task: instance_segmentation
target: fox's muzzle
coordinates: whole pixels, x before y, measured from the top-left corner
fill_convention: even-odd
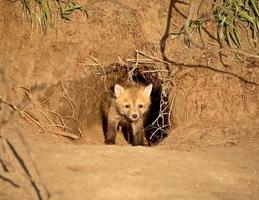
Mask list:
[[[134,113],[135,114],[131,114],[128,116],[129,120],[133,122],[139,120],[140,116],[140,114]]]

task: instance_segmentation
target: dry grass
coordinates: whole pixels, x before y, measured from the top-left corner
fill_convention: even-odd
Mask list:
[[[85,8],[74,1],[70,0],[16,0],[12,1],[14,2],[18,2],[22,5],[22,9],[31,23],[35,23],[40,26],[44,34],[48,29],[50,27],[56,28],[57,27],[58,19],[60,18],[69,21],[72,19],[73,14],[77,11],[79,11],[86,15],[87,15],[87,12]]]

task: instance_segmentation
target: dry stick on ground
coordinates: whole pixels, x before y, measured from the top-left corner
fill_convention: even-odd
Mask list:
[[[29,120],[33,122],[42,129],[44,128],[34,119],[26,112],[21,110],[15,105],[14,105],[11,103],[3,99],[4,98],[0,96],[0,104],[4,104],[12,108],[13,110],[11,114],[11,117],[15,112],[16,110],[20,115],[20,116],[24,118],[25,115]],[[9,119],[5,120],[3,120],[1,121],[1,125],[5,124],[8,120],[9,122]]]
[[[63,125],[62,126],[65,130],[65,132],[61,131],[50,131],[46,129],[42,129],[45,131],[43,132],[48,132],[52,133],[56,135],[59,135],[67,137],[73,139],[79,139],[79,138],[76,134],[69,132],[66,131],[71,128],[67,127],[67,126],[62,116],[54,111],[47,109],[45,110],[53,114],[55,114],[59,118]],[[56,125],[57,128],[60,125]]]
[[[70,116],[73,117],[75,112],[74,111],[74,107],[71,101],[72,100],[70,100],[65,96],[61,96],[61,98],[63,98],[67,101],[70,106],[72,113],[71,112]]]
[[[53,122],[48,116],[48,115],[39,108],[38,109],[40,112],[47,120],[52,126]],[[32,109],[33,109],[33,108],[32,107]]]
[[[164,63],[167,67],[170,63],[166,61],[155,57],[147,54],[145,52],[138,50],[136,50],[139,54],[152,60],[163,63]]]
[[[71,120],[77,123],[78,127],[78,129],[77,129],[80,134],[81,137],[83,137],[83,135],[82,131],[80,127],[80,122],[76,119],[74,117],[66,116],[62,118],[67,119],[70,121]]]
[[[73,133],[69,132],[57,131],[52,131],[51,133],[56,135],[63,136],[73,139],[79,139],[79,137]]]
[[[51,124],[48,126],[52,127],[50,126],[60,127],[61,129],[61,127],[66,131],[51,131],[43,127],[40,122],[39,122],[29,115],[28,113],[24,112],[23,112],[26,117],[31,121],[41,128],[42,131],[47,133],[48,132],[55,135],[63,136],[73,139],[79,139],[79,137],[73,133],[71,132],[67,132],[67,130],[73,130],[65,125],[67,124],[61,125],[56,124],[54,125]],[[47,111],[50,112],[54,114],[55,114],[60,117],[61,121],[65,122],[64,121],[63,118],[57,113],[53,111],[49,110]]]
[[[19,111],[19,112],[22,118],[23,117],[24,118],[24,116],[28,117],[24,119],[27,119],[28,119],[35,124],[43,131],[45,131],[44,127],[36,120],[29,114],[27,112],[23,111]]]
[[[53,125],[51,120],[49,118],[46,113],[41,110],[40,108],[35,108],[38,109],[43,116],[48,120],[50,124],[49,127],[59,127],[64,129],[65,131],[65,132],[59,131],[50,131],[45,129],[40,123],[27,113],[28,112],[23,111],[26,116],[33,122],[39,126],[44,132],[50,132],[56,135],[59,135],[67,137],[74,139],[78,139],[78,136],[72,133],[65,133],[68,130],[72,130],[71,128],[67,127],[64,120],[63,120],[62,116],[55,112],[50,110],[47,110],[47,112],[50,112],[58,116],[63,125],[55,124]],[[63,98],[68,102],[71,107],[72,113],[73,116],[74,114],[74,110],[72,102],[65,96],[60,97]],[[61,84],[59,88],[58,89],[63,89],[61,90],[65,91],[63,84],[64,83],[60,80],[61,81],[57,82]],[[49,97],[48,96],[47,101],[48,101],[59,91],[57,90]],[[31,100],[31,97],[29,96],[29,91],[27,90],[26,94],[29,98],[30,97],[29,100]],[[46,100],[43,101],[46,102]],[[35,106],[37,105],[35,104],[34,104]],[[81,132],[80,134],[82,135]],[[32,107],[31,109],[33,109]]]
[[[72,131],[72,128],[66,127],[62,125],[58,124],[53,124],[55,125],[48,125],[48,127],[56,127],[64,129],[67,129],[68,131]],[[51,132],[52,132],[52,131],[51,130]]]
[[[40,103],[43,104],[44,104],[48,101],[54,96],[56,95],[60,88],[61,90],[62,86],[62,83],[59,79],[58,84],[60,84],[60,86],[55,90],[56,91],[51,94],[53,95],[48,96],[45,100]]]
[[[65,121],[60,114],[54,111],[44,108],[44,110],[57,116],[60,120],[62,124],[63,125],[57,125],[59,124],[54,125],[52,124],[49,126],[53,126],[60,127],[64,128],[65,132],[61,131],[50,131],[44,128],[40,123],[35,120],[29,115],[26,113],[25,113],[28,118],[36,124],[45,132],[50,132],[56,135],[59,135],[67,137],[74,139],[78,139],[79,137],[76,135],[70,132],[67,132],[68,129],[72,129],[68,127],[67,126],[65,122]],[[41,103],[44,104],[56,95],[60,89],[61,89],[64,93],[65,89],[63,85],[63,83],[60,79],[57,83],[61,85],[48,97]],[[64,95],[65,96],[61,96],[61,98],[64,98],[69,104],[71,108],[72,111],[71,118],[74,114],[74,110],[72,102]],[[42,110],[42,114],[46,117],[47,117],[48,121],[50,122],[50,121],[45,113]],[[82,135],[81,131],[80,134],[81,135]]]
[[[38,126],[43,132],[49,132],[54,134],[57,135],[68,137],[73,139],[77,139],[80,138],[76,135],[72,133],[59,131],[50,131],[43,127],[41,123],[36,120],[26,112],[19,109],[18,107],[7,101],[3,100],[4,99],[0,97],[0,104],[2,103],[7,105],[12,108],[19,113],[21,117],[32,122]],[[60,115],[59,114],[61,121],[64,121]],[[54,112],[49,110],[48,111],[53,113],[56,114],[58,114]],[[65,124],[64,126],[66,127]]]
[[[57,116],[62,124],[65,128],[65,132],[67,128],[67,126],[64,119],[63,118],[60,114],[56,112],[45,108],[46,111],[53,114]]]
[[[152,64],[155,62],[153,60],[149,59],[138,59],[139,63],[144,64]],[[135,57],[134,59],[125,59],[125,61],[131,63],[135,63],[136,61]]]

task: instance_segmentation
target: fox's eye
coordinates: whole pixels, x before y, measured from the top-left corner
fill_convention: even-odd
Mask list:
[[[140,105],[139,103],[138,108],[143,108],[144,107],[141,103]]]
[[[127,104],[126,103],[125,108],[130,108],[130,106],[131,105]]]

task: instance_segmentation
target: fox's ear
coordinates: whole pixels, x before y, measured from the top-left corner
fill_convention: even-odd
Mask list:
[[[115,84],[114,90],[116,98],[117,98],[125,91],[123,87],[118,84]]]
[[[149,84],[146,88],[145,86],[144,93],[148,96],[152,95],[151,94],[153,85],[151,84]]]

